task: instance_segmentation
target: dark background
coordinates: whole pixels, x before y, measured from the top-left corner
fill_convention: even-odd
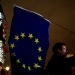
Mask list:
[[[7,30],[7,42],[8,40],[9,35],[10,31],[10,28],[13,15],[13,5],[15,4],[27,9],[30,10],[34,11],[42,15],[49,20],[51,20],[72,31],[75,32],[75,0],[2,0],[1,2],[4,12],[6,16],[7,21],[9,26],[9,30]],[[49,35],[50,35],[50,44],[47,54],[45,66],[46,66],[48,62],[51,57],[52,53],[51,49],[54,44],[55,43],[59,41],[64,42],[65,42],[67,46],[70,51],[70,53],[75,53],[75,34],[71,34],[71,33],[67,31],[53,23],[51,23]],[[10,60],[9,53],[7,53],[7,60],[6,58],[7,62],[7,65],[10,66]],[[7,45],[8,47],[8,44]]]

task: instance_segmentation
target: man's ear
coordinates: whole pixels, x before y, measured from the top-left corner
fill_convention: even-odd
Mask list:
[[[59,54],[60,52],[62,51],[58,49]]]

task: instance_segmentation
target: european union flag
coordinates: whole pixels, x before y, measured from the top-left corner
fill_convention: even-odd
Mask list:
[[[11,61],[12,75],[36,75],[37,71],[37,70],[39,67],[44,68],[45,59],[47,50],[48,50],[49,44],[49,33],[48,35],[49,30],[50,22],[42,16],[34,12],[30,11],[18,6],[14,6],[14,15],[12,21],[10,32],[10,36],[8,41],[9,45],[10,53]]]

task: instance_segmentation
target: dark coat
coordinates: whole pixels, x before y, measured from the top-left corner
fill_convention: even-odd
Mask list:
[[[49,74],[50,75],[72,75],[71,67],[75,65],[74,61],[72,60],[75,60],[75,57],[66,58],[62,56],[54,55],[53,55],[48,64],[45,70],[45,75]]]

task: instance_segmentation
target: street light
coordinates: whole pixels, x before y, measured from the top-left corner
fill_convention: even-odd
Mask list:
[[[9,67],[6,67],[6,71],[7,75],[11,75],[9,73]]]
[[[6,70],[9,71],[9,67],[6,67]]]

